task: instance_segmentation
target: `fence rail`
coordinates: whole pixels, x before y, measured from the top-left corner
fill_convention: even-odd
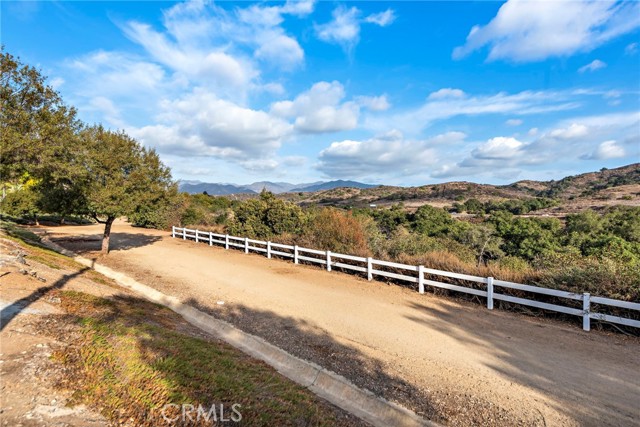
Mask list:
[[[372,280],[375,275],[418,284],[418,292],[423,294],[426,286],[430,286],[478,296],[486,298],[487,309],[492,309],[496,300],[582,317],[584,330],[589,331],[591,327],[591,319],[595,320],[640,328],[640,321],[633,319],[592,311],[592,304],[615,307],[640,312],[640,303],[631,302],[593,296],[588,293],[576,293],[499,280],[489,277],[481,277],[386,261],[301,247],[228,235],[176,227],[172,228],[172,238],[180,237],[185,240],[220,245],[228,249],[232,247],[242,249],[245,253],[254,252],[265,253],[268,259],[276,256],[290,258],[297,264],[301,261],[323,265],[329,271],[334,267],[365,273],[368,280]],[[510,289],[582,302],[582,308],[569,307],[495,292],[499,288]],[[485,290],[432,280],[424,276],[435,276],[477,283],[485,285]],[[388,271],[381,269],[386,267],[397,271]]]

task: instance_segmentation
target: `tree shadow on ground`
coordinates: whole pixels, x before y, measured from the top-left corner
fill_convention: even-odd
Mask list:
[[[259,310],[241,305],[227,306],[218,306],[215,310],[194,298],[189,298],[185,303],[217,318],[228,321],[244,331],[262,338],[274,345],[302,359],[316,363],[327,369],[345,377],[356,385],[388,400],[394,401],[412,410],[424,418],[441,423],[452,423],[456,425],[502,425],[509,426],[523,422],[490,403],[464,393],[442,396],[411,383],[391,373],[392,369],[383,362],[365,354],[356,348],[337,341],[330,333],[304,320],[279,315],[271,311]]]
[[[635,425],[640,417],[640,407],[638,399],[640,395],[640,340],[634,337],[594,332],[585,332],[574,326],[565,325],[552,320],[533,320],[511,313],[479,312],[477,307],[443,304],[436,307],[414,302],[409,305],[415,312],[409,319],[439,331],[471,348],[476,347],[493,356],[485,365],[509,380],[533,389],[551,398],[553,409],[577,420],[582,425],[618,426],[623,425]]]
[[[27,296],[18,300],[3,308],[0,312],[0,331],[4,329],[16,316],[49,292],[53,290],[62,288],[67,282],[83,274],[90,268],[86,267],[76,272],[63,276],[55,282],[48,286],[44,286],[37,289]]]
[[[257,426],[279,426],[364,427],[368,424],[322,400],[303,388],[282,377],[275,370],[192,326],[177,314],[164,307],[139,298],[125,295],[116,295],[106,299],[75,293],[72,297],[61,295],[63,305],[67,311],[66,318],[82,328],[82,334],[72,333],[76,340],[66,350],[62,358],[68,366],[66,384],[75,387],[79,400],[97,407],[117,425],[156,426],[164,425],[183,426],[215,426],[224,425]],[[240,422],[234,422],[232,405],[240,405],[238,410],[242,417]],[[215,404],[215,414],[199,414],[194,409],[201,405],[207,413]],[[56,333],[70,335],[66,328]]]
[[[100,251],[102,242],[102,234],[93,234],[91,235],[61,236],[50,235],[50,240],[62,246],[67,249],[80,254],[86,254]],[[163,236],[158,236],[139,233],[130,233],[112,232],[110,238],[110,243],[109,248],[110,252],[119,251],[124,251],[149,245],[161,240]]]

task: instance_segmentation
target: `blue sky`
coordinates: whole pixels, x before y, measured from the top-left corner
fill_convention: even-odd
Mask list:
[[[81,120],[124,130],[147,146],[155,147],[177,179],[242,183],[264,180],[298,182],[333,179],[351,179],[374,183],[413,185],[462,180],[501,184],[523,179],[546,180],[640,161],[640,2],[603,1],[511,1],[505,2],[229,2],[1,2],[2,41],[7,51],[40,68],[67,102],[77,107]]]

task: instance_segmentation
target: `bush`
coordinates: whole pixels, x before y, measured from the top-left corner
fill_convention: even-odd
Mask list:
[[[302,232],[307,221],[307,216],[298,205],[275,198],[271,192],[263,191],[258,199],[251,199],[243,202],[233,207],[233,215],[229,222],[228,230],[232,234],[253,238],[268,239],[285,233],[298,234]]]
[[[521,258],[512,256],[507,256],[500,259],[497,263],[500,269],[509,270],[520,273],[531,273],[532,269],[531,265],[525,260]]]
[[[640,268],[636,265],[619,261],[608,257],[583,257],[573,254],[555,254],[537,260],[536,265],[539,271],[539,277],[536,281],[537,285],[550,288],[561,289],[578,293],[589,292],[596,295],[631,301],[640,301]]]
[[[305,244],[312,248],[323,250],[329,250],[345,254],[352,254],[358,256],[370,256],[370,251],[368,245],[367,233],[365,229],[365,221],[359,219],[350,212],[346,212],[331,208],[324,208],[312,213],[310,221],[302,237]]]

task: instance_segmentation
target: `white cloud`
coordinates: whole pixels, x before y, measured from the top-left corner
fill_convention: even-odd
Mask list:
[[[582,124],[572,123],[569,127],[563,128],[555,129],[550,132],[550,136],[555,138],[562,139],[572,139],[585,137],[588,133],[588,127]]]
[[[200,85],[221,78],[221,85],[230,84],[241,86],[258,77],[258,67],[254,60],[268,63],[272,66],[288,70],[293,69],[304,62],[304,52],[296,39],[286,33],[282,25],[285,15],[303,16],[313,11],[314,2],[289,2],[282,6],[253,5],[228,11],[211,3],[195,1],[175,5],[163,13],[163,31],[157,31],[147,24],[134,21],[127,22],[122,27],[127,36],[144,47],[154,60],[176,71],[184,73],[192,79],[198,77]]]
[[[360,105],[372,111],[385,111],[390,108],[390,103],[389,103],[386,95],[382,95],[380,96],[361,96],[355,97],[355,101]]]
[[[359,18],[360,10],[355,7],[347,8],[343,6],[339,6],[332,12],[333,20],[326,24],[318,25],[315,27],[318,38],[326,42],[342,45],[345,49],[349,50],[359,41],[360,25]]]
[[[394,130],[364,141],[350,140],[334,142],[327,148],[320,152],[319,162],[315,167],[328,176],[334,178],[360,178],[388,176],[399,176],[423,172],[426,167],[435,165],[438,161],[437,151],[434,147],[438,144],[455,143],[461,142],[465,136],[462,132],[452,132],[440,135],[424,140],[406,140],[400,131]]]
[[[382,27],[388,26],[395,21],[396,17],[392,9],[387,9],[386,11],[378,13],[373,14],[366,17],[364,21],[368,23],[373,23],[378,25]]]
[[[383,12],[369,15],[363,19],[361,10],[356,7],[347,8],[341,4],[333,10],[332,14],[333,18],[330,22],[314,26],[318,39],[326,42],[340,45],[347,51],[351,51],[359,41],[361,26],[364,23],[377,25],[383,27],[390,25],[396,19],[393,10],[389,9]]]
[[[600,69],[604,68],[608,65],[607,64],[600,60],[596,59],[591,62],[579,68],[578,71],[580,73],[584,73],[587,71],[593,72]]]
[[[251,81],[258,76],[258,72],[250,61],[239,57],[235,57],[225,52],[221,49],[185,47],[170,41],[165,35],[154,30],[147,24],[135,22],[130,22],[125,29],[125,33],[134,41],[140,44],[154,60],[164,65],[174,72],[178,72],[191,81],[221,90],[228,88],[231,93],[247,89]]]
[[[283,6],[281,8],[282,13],[291,14],[297,16],[302,17],[306,16],[310,14],[314,11],[315,4],[315,0],[287,0],[286,4]]]
[[[490,172],[494,176],[492,171],[512,168],[521,170],[531,166],[550,165],[562,161],[582,159],[599,160],[617,158],[632,158],[638,155],[640,145],[640,136],[638,132],[640,125],[640,112],[628,112],[596,116],[578,117],[558,123],[553,129],[543,133],[528,132],[534,139],[528,142],[509,137],[500,136],[491,138],[475,147],[460,161],[446,162],[431,175],[438,178],[451,178],[463,176],[484,175]],[[592,151],[591,154],[579,156],[587,150]]]
[[[429,100],[437,100],[451,98],[462,98],[466,97],[465,92],[459,89],[449,88],[443,88],[431,93],[428,97]]]
[[[358,125],[359,107],[355,102],[342,102],[345,97],[344,87],[337,81],[332,82],[320,82],[315,84],[307,91],[300,94],[292,101],[282,101],[274,103],[271,108],[271,113],[276,116],[284,118],[294,118],[294,125],[296,130],[303,133],[313,133],[334,132],[353,129]]]
[[[271,172],[277,169],[279,165],[278,161],[274,159],[256,159],[254,160],[249,160],[241,162],[241,166],[247,170],[252,172],[256,172],[261,173]]]
[[[262,92],[264,92],[275,95],[282,95],[285,93],[285,89],[282,84],[274,82],[269,82],[271,83],[267,83],[255,86],[255,90]]]
[[[625,54],[629,55],[633,55],[637,53],[638,51],[638,43],[636,42],[628,44],[625,48]]]
[[[530,136],[536,136],[538,134],[539,130],[537,127],[530,128],[527,134]]]
[[[214,94],[201,89],[196,90],[174,101],[164,101],[159,118],[160,124],[129,130],[133,136],[138,138],[146,145],[155,147],[161,152],[184,156],[210,156],[240,162],[244,165],[256,165],[248,161],[257,157],[271,158],[284,140],[292,132],[292,126],[284,120],[274,117],[263,111],[249,109],[219,98]]]
[[[525,144],[512,137],[496,137],[490,139],[485,143],[479,146],[472,152],[472,156],[478,159],[512,159],[521,155],[521,150]]]
[[[126,124],[122,118],[121,112],[114,104],[111,100],[105,97],[99,96],[90,100],[89,104],[86,108],[100,113],[106,122],[106,124],[116,128],[125,128]]]
[[[299,167],[303,166],[307,163],[308,159],[306,157],[302,156],[287,156],[282,159],[282,164],[286,166],[293,167]]]
[[[509,126],[519,126],[523,124],[523,120],[519,119],[508,119],[505,123]]]
[[[584,159],[595,160],[605,160],[625,157],[626,153],[624,147],[620,146],[615,140],[609,140],[601,143],[591,155],[583,157]]]
[[[529,115],[568,110],[576,108],[581,105],[575,101],[575,97],[566,92],[534,91],[525,91],[514,94],[509,94],[502,92],[493,95],[469,96],[459,89],[446,88],[431,93],[424,104],[416,108],[393,115],[384,117],[366,117],[365,122],[366,127],[379,132],[391,128],[397,128],[408,134],[417,135],[425,128],[436,122],[459,116],[467,116],[501,114]]]
[[[559,57],[572,55],[578,52],[588,52],[613,39],[634,30],[640,26],[640,2],[619,2],[612,0],[592,1],[588,0],[554,1],[533,1],[509,0],[501,6],[497,14],[488,24],[483,26],[477,25],[471,29],[463,46],[456,48],[453,52],[454,59],[459,59],[485,46],[489,46],[488,60],[508,59],[518,62],[540,61],[550,57]]]
[[[166,76],[165,70],[158,65],[127,54],[114,52],[97,51],[66,62],[65,66],[74,77],[83,77],[74,81],[76,92],[82,95],[91,96],[101,95],[107,97],[127,95],[134,93],[147,93],[155,91],[160,87]]]
[[[62,77],[54,77],[49,81],[49,85],[55,90],[58,90],[64,85],[65,81]]]

